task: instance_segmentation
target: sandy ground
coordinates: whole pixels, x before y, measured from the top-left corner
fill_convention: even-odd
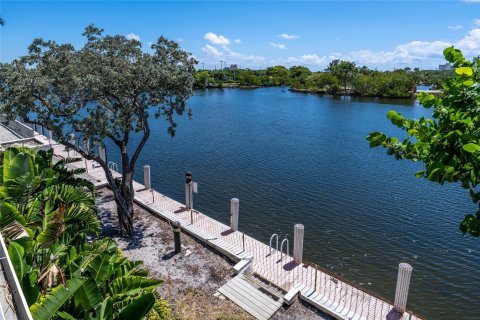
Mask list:
[[[174,246],[172,229],[168,222],[156,217],[137,206],[135,210],[135,235],[130,238],[121,238],[119,234],[115,203],[111,191],[107,189],[98,190],[97,201],[98,213],[103,225],[102,236],[112,237],[130,260],[143,260],[151,276],[158,277],[165,281],[158,291],[171,304],[175,319],[254,319],[248,313],[227,299],[217,293],[217,289],[230,279],[233,275],[232,268],[233,264],[229,259],[185,234],[181,235],[183,249],[181,254],[173,254]],[[332,319],[305,304],[297,301],[289,307],[280,309],[272,319]]]

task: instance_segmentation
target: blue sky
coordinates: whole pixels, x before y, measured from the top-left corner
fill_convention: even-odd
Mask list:
[[[208,68],[219,67],[221,60],[244,67],[256,68],[280,64],[287,66],[302,65],[321,71],[333,58],[347,59],[372,68],[385,69],[404,67],[436,68],[443,60],[441,53],[444,48],[453,44],[461,49],[470,57],[480,54],[480,0],[458,1],[195,1],[123,1],[119,2],[109,1],[34,1],[30,2],[1,0],[0,5],[0,14],[7,23],[0,30],[0,61],[8,62],[25,53],[29,44],[36,37],[63,42],[70,42],[79,47],[85,41],[81,35],[85,26],[92,22],[111,34],[121,34],[139,38],[147,50],[149,42],[154,42],[161,35],[177,41]]]

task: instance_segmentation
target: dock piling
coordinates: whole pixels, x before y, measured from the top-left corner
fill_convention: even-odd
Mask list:
[[[302,224],[296,224],[294,227],[294,250],[293,254],[294,262],[298,264],[302,263],[303,254],[303,250],[304,230],[304,225]]]
[[[144,185],[146,190],[151,189],[151,174],[150,165],[144,165]]]
[[[239,211],[239,199],[237,198],[232,198],[231,201],[231,212],[230,210],[231,216],[231,221],[230,226],[232,231],[238,231],[238,227]]]
[[[106,149],[103,147],[99,147],[99,155],[100,159],[106,163],[107,163],[106,156]]]
[[[401,313],[405,312],[406,308],[407,301],[410,282],[413,269],[410,264],[406,263],[400,263],[399,265],[396,290],[394,305],[395,310]]]

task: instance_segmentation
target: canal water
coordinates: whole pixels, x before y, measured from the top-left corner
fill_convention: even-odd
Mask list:
[[[458,226],[464,215],[476,211],[466,192],[457,185],[441,186],[413,176],[422,165],[406,161],[397,161],[380,148],[370,148],[365,138],[371,131],[380,130],[390,134],[403,135],[402,131],[390,124],[385,114],[390,110],[396,110],[406,117],[428,116],[430,112],[412,100],[367,99],[346,97],[335,98],[281,91],[279,87],[251,90],[233,89],[197,91],[189,102],[194,118],[179,117],[177,134],[173,139],[166,134],[167,125],[162,119],[152,122],[152,134],[139,160],[135,178],[141,182],[144,163],[152,166],[153,188],[184,203],[184,173],[192,170],[193,180],[199,183],[198,194],[194,194],[194,207],[225,224],[229,224],[229,200],[234,197],[240,198],[240,230],[266,243],[274,232],[293,241],[293,227],[297,222],[305,225],[305,259],[327,268],[393,301],[398,266],[399,262],[409,262],[414,268],[407,307],[430,319],[477,319],[480,311],[480,272],[480,240],[461,235]],[[111,146],[109,150],[109,159],[118,159]]]

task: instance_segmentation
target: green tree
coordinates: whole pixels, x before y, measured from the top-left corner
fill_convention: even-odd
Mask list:
[[[329,63],[327,70],[329,72],[337,78],[341,82],[343,86],[345,91],[347,91],[348,85],[351,84],[357,72],[357,69],[355,63],[349,61],[345,61],[336,59]]]
[[[266,69],[266,74],[268,77],[268,84],[266,85],[276,85],[274,86],[283,85],[287,85],[289,82],[290,78],[290,74],[288,69],[283,66],[277,66],[273,67],[270,67]]]
[[[441,99],[430,94],[421,93],[418,98],[425,108],[433,108],[432,119],[407,119],[394,111],[388,111],[387,116],[391,122],[406,132],[406,138],[402,141],[395,137],[388,137],[382,132],[371,132],[367,138],[372,147],[381,146],[388,149],[388,154],[394,155],[396,159],[408,159],[414,161],[420,161],[424,164],[425,169],[416,173],[416,177],[422,177],[443,185],[445,182],[460,183],[463,188],[467,189],[473,202],[480,208],[480,193],[478,187],[480,180],[480,112],[480,59],[476,58],[473,62],[467,61],[463,56],[460,50],[451,47],[444,50],[444,57],[455,67],[455,77],[447,79],[443,84],[444,95]],[[480,236],[480,209],[473,214],[467,214],[459,226],[461,231],[476,237]]]
[[[211,74],[207,71],[199,71],[194,74],[194,84],[195,88],[204,88],[208,87],[209,83],[213,82],[215,80],[209,75]]]
[[[150,135],[150,119],[162,117],[169,123],[168,132],[173,137],[177,125],[174,120],[174,115],[181,115],[187,111],[186,102],[192,94],[194,66],[197,62],[176,43],[161,37],[152,46],[153,54],[144,52],[140,42],[121,35],[112,36],[103,34],[103,30],[90,25],[83,34],[87,41],[78,51],[71,45],[35,39],[29,48],[28,54],[11,63],[2,65],[0,71],[0,112],[12,119],[19,117],[28,123],[37,122],[54,131],[56,138],[88,159],[96,160],[103,168],[115,198],[120,226],[123,234],[133,235],[133,174],[137,160]],[[121,156],[121,180],[117,183],[105,162],[97,155],[96,147],[104,144],[104,139],[109,139],[119,149]],[[74,131],[78,136],[79,145],[69,144],[67,136]],[[133,135],[141,136],[137,145],[132,146],[130,142]]]
[[[339,83],[338,79],[329,73],[321,72],[316,72],[307,77],[305,81],[307,87],[310,88],[322,88],[335,84],[339,84]]]
[[[298,79],[301,84],[304,84],[307,77],[313,73],[307,68],[302,66],[294,66],[289,69],[289,71],[290,77],[293,79]]]

